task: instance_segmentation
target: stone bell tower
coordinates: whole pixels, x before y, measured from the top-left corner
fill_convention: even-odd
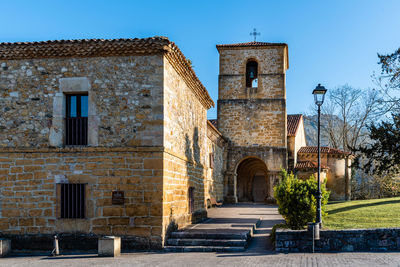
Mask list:
[[[216,45],[220,56],[218,115],[218,130],[229,139],[229,146],[227,168],[225,176],[225,201],[231,202],[244,201],[265,202],[273,200],[273,193],[272,189],[280,169],[287,167],[286,93],[285,86],[285,77],[288,66],[288,46],[283,43],[248,42],[247,43]]]

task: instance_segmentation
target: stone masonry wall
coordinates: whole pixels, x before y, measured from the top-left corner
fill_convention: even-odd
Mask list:
[[[49,136],[51,131],[61,129],[52,129],[53,116],[56,112],[53,107],[57,108],[55,98],[63,94],[60,90],[60,78],[86,77],[89,82],[90,91],[88,100],[94,102],[89,104],[89,112],[95,112],[96,116],[88,120],[98,120],[90,130],[98,132],[98,146],[161,146],[163,141],[162,127],[163,123],[163,55],[155,55],[120,57],[76,58],[20,60],[0,61],[7,66],[0,69],[0,147],[49,147]]]
[[[2,235],[14,238],[28,236],[34,234],[39,237],[59,233],[67,233],[80,234],[86,237],[94,235],[115,235],[122,236],[124,241],[124,247],[161,248],[162,232],[162,180],[163,154],[161,148],[110,148],[106,149],[94,148],[66,148],[64,149],[47,149],[21,150],[8,153],[3,150],[0,155],[0,230]],[[86,214],[85,219],[60,219],[60,188],[58,184],[66,182],[73,183],[86,183]],[[124,190],[125,200],[124,205],[112,205],[112,190]],[[40,249],[31,246],[26,242],[29,249]],[[47,244],[38,243],[43,247]]]
[[[359,252],[376,251],[374,252],[400,251],[400,228],[383,228],[379,229],[364,229],[342,230],[320,230],[320,240],[315,240],[315,252]],[[286,253],[291,252],[312,252],[312,236],[308,231],[304,230],[299,231],[282,229],[278,229],[276,232],[276,239],[275,248],[276,252],[282,252]]]
[[[250,91],[246,88],[245,77],[247,60],[255,60],[258,64],[258,86],[257,90],[252,92],[251,97],[254,98],[266,99],[271,98],[286,98],[285,90],[283,89],[285,86],[285,74],[286,68],[285,47],[279,47],[257,48],[253,49],[248,47],[241,49],[225,49],[220,52],[219,89],[219,99],[247,99],[250,95]]]
[[[226,170],[227,152],[227,142],[223,138],[221,134],[213,127],[208,124],[207,139],[207,149],[208,155],[213,154],[214,160],[214,165],[211,169],[210,162],[210,158],[208,158],[207,167],[207,180],[205,186],[205,197],[207,201],[211,198],[214,198],[218,201],[223,201],[224,197],[224,174]]]
[[[259,100],[218,100],[218,128],[224,136],[228,137],[234,146],[269,146],[286,147],[286,114],[285,101]]]
[[[270,46],[266,47],[246,47],[234,49],[220,49],[219,97],[218,102],[218,130],[226,137],[230,140],[233,146],[269,146],[286,147],[286,109],[285,74],[287,67],[286,62],[287,60],[285,46]],[[255,60],[258,64],[258,84],[257,88],[246,88],[246,65],[249,60]]]
[[[163,213],[163,222],[165,233],[170,229],[176,227],[182,227],[188,224],[196,221],[206,216],[205,197],[204,198],[205,191],[204,187],[207,167],[206,160],[208,156],[206,152],[207,128],[207,111],[194,94],[188,87],[186,83],[167,60],[164,61],[164,146],[166,151],[164,159]],[[189,213],[189,204],[188,193],[189,187],[194,187],[194,196],[195,202],[193,215]]]

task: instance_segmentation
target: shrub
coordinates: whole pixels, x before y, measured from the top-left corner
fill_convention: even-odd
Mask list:
[[[282,178],[279,184],[274,187],[274,196],[279,206],[278,211],[283,216],[286,221],[286,224],[292,229],[301,229],[305,227],[308,222],[315,222],[316,212],[316,207],[317,205],[315,196],[318,191],[318,187],[316,179],[312,176],[306,180],[299,179],[293,175],[293,173],[288,174],[284,169],[281,173]],[[326,216],[325,207],[328,201],[329,194],[324,183],[322,183],[321,186],[322,197],[321,202],[321,209],[322,217]]]

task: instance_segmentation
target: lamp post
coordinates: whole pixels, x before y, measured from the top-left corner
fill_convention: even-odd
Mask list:
[[[315,103],[318,107],[318,156],[317,154],[318,160],[318,190],[316,198],[317,200],[317,204],[316,223],[321,227],[322,220],[321,215],[321,201],[322,195],[321,190],[320,171],[321,173],[320,144],[320,115],[321,105],[322,105],[324,101],[324,97],[327,91],[325,87],[320,84],[318,84],[318,86],[313,90],[312,94],[314,95],[314,99]]]

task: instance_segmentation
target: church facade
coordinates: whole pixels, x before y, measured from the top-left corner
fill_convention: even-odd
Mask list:
[[[273,202],[273,186],[278,180],[279,169],[288,167],[290,156],[298,151],[288,149],[288,124],[286,110],[285,73],[288,68],[288,46],[284,44],[254,42],[239,44],[217,46],[220,56],[218,120],[207,121],[207,110],[215,105],[179,48],[164,36],[144,39],[78,40],[0,44],[0,185],[0,236],[12,239],[14,249],[38,248],[51,250],[53,236],[58,233],[62,248],[96,247],[98,235],[121,235],[123,248],[162,248],[170,231],[204,219],[211,201],[238,202]]]

